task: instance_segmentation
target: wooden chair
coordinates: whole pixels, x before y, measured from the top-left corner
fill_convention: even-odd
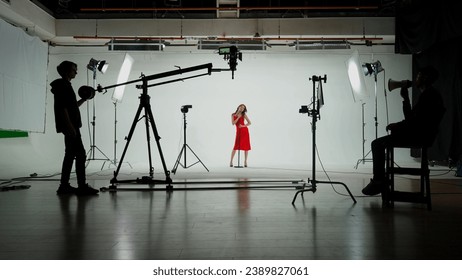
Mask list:
[[[420,203],[426,204],[428,210],[432,209],[430,182],[430,174],[427,151],[429,147],[431,147],[436,139],[439,125],[442,120],[446,110],[442,104],[439,104],[442,106],[436,106],[433,115],[435,122],[428,128],[431,136],[422,143],[417,145],[396,145],[386,148],[386,171],[385,169],[386,178],[389,183],[389,188],[382,192],[382,200],[385,205],[393,207],[395,201],[403,202]],[[421,153],[421,157],[420,168],[412,167],[405,167],[395,166],[394,157],[394,149],[399,148],[419,149]],[[395,174],[401,174],[419,176],[420,178],[420,191],[399,191],[395,190],[395,183],[394,178]]]
[[[421,145],[419,146],[400,146],[388,147],[386,150],[386,176],[390,186],[388,190],[382,192],[382,200],[385,205],[393,207],[395,201],[403,202],[420,203],[426,204],[428,211],[432,209],[430,182],[430,177],[429,179],[430,172],[428,164],[427,145]],[[421,157],[420,168],[416,167],[399,167],[394,165],[394,150],[397,148],[401,148],[420,149],[421,153]],[[395,189],[395,182],[394,180],[395,174],[402,174],[418,176],[420,177],[420,191],[399,191]]]

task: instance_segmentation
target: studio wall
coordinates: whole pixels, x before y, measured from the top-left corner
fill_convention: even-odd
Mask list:
[[[314,75],[327,76],[327,83],[323,84],[325,103],[316,129],[318,153],[325,167],[329,169],[341,168],[353,171],[358,159],[362,158],[362,103],[364,103],[366,152],[370,150],[370,141],[375,138],[375,97],[373,77],[365,77],[370,97],[360,102],[354,102],[344,62],[352,55],[352,50],[295,52],[291,51],[243,51],[243,61],[239,61],[233,80],[230,72],[215,72],[210,75],[149,88],[150,103],[159,134],[162,149],[168,168],[172,169],[183,144],[183,115],[180,110],[182,105],[193,105],[186,115],[187,121],[187,143],[211,171],[228,166],[236,129],[231,124],[231,114],[240,103],[246,104],[252,125],[249,127],[252,147],[248,162],[250,167],[311,168],[312,132],[308,115],[299,113],[300,105],[310,105],[313,87],[309,78]],[[90,59],[105,60],[110,64],[106,74],[97,73],[95,84],[106,86],[115,84],[125,52],[109,52],[104,47],[51,47],[50,52],[47,85],[46,133],[35,133],[22,143],[33,155],[28,163],[7,163],[3,156],[0,164],[14,173],[25,172],[27,164],[27,172],[59,172],[64,148],[62,135],[55,133],[53,111],[53,97],[49,89],[49,83],[58,77],[56,67],[62,60],[70,60],[78,63],[79,73],[72,83],[76,91],[80,85],[93,85],[93,73],[85,68]],[[95,145],[111,159],[120,159],[130,127],[135,124],[136,128],[124,160],[135,166],[140,166],[140,172],[147,172],[148,160],[144,120],[133,120],[139,105],[140,90],[133,85],[126,86],[124,100],[117,105],[117,117],[111,96],[113,89],[104,94],[99,93],[93,100],[81,106],[81,111],[84,124],[81,130],[86,148],[90,149],[90,138],[92,134],[93,106],[95,107]],[[412,79],[411,56],[393,54],[393,46],[358,47],[361,62],[372,62],[379,59],[386,71],[378,74],[377,94],[378,136],[386,135],[387,115],[390,122],[398,121],[403,118],[399,91],[389,93],[386,100],[384,89],[389,78],[397,80]],[[227,62],[215,52],[194,50],[176,51],[160,52],[130,52],[135,61],[129,80],[138,80],[141,74],[148,75],[209,63],[213,63],[214,68],[228,68]],[[153,135],[151,135],[154,168],[159,171],[161,167]],[[2,145],[2,153],[13,155],[25,149],[17,147],[9,149]],[[403,152],[398,157],[411,160],[407,152]],[[184,74],[171,77],[175,79],[189,76]],[[188,161],[194,162],[195,157],[188,154]],[[199,164],[191,168],[203,171]],[[98,158],[102,157],[101,153],[95,152]]]

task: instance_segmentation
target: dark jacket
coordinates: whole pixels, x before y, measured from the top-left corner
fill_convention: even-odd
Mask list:
[[[66,108],[71,122],[75,129],[82,127],[81,117],[75,93],[72,87],[72,84],[67,80],[61,78],[53,81],[50,85],[51,85],[51,91],[54,95],[54,107],[56,130],[58,133],[62,132],[66,132],[66,125],[63,115]]]
[[[434,87],[427,87],[420,95],[416,104],[412,108],[409,99],[403,101],[403,111],[405,119],[397,124],[392,130],[392,134],[399,135],[420,142],[424,144],[431,145],[438,132],[440,122],[444,114],[445,110],[441,95],[439,93]]]

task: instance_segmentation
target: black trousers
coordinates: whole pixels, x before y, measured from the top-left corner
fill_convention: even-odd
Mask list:
[[[373,180],[385,180],[385,155],[387,147],[408,146],[413,145],[420,145],[423,143],[422,139],[413,135],[405,133],[407,134],[392,134],[380,137],[372,141],[371,146],[373,161]]]
[[[78,186],[82,186],[86,184],[86,175],[85,170],[86,156],[86,152],[82,140],[80,133],[75,137],[64,135],[65,147],[65,153],[62,165],[61,178],[60,183],[65,184],[69,183],[71,173],[73,165],[74,159],[76,163],[75,169],[76,173]]]

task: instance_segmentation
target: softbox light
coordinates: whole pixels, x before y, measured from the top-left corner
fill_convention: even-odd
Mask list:
[[[355,102],[358,100],[362,100],[369,97],[364,77],[365,74],[359,60],[359,53],[356,49],[346,62],[347,71],[351,88],[353,93],[353,98]]]
[[[128,53],[126,53],[124,59],[124,60],[120,69],[117,80],[117,84],[122,84],[127,82],[129,77],[134,60]],[[114,92],[112,97],[113,101],[120,102],[122,101],[124,93],[125,85],[122,85],[115,88]]]

